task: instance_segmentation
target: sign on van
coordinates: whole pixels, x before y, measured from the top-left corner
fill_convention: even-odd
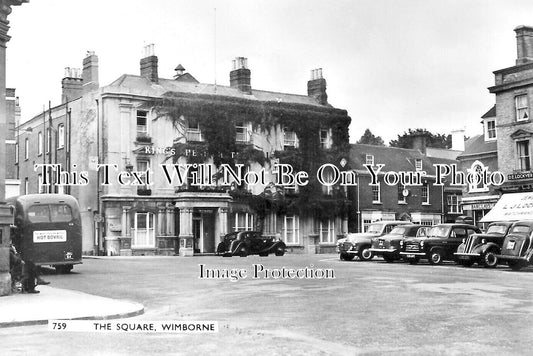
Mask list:
[[[35,243],[58,242],[65,242],[67,241],[67,237],[66,230],[48,230],[44,231],[34,231],[33,234],[33,242]]]

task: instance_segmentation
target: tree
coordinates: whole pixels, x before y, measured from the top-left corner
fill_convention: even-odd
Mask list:
[[[392,140],[388,143],[391,147],[406,148],[413,148],[413,138],[417,136],[424,135],[426,138],[426,147],[440,148],[447,149],[451,147],[452,140],[451,139],[451,135],[441,134],[434,134],[426,130],[427,129],[418,128],[416,129],[410,129],[406,132],[401,135],[400,134],[396,140]]]
[[[356,143],[359,144],[365,144],[383,146],[385,145],[383,140],[380,136],[376,136],[367,128],[364,133],[361,137]]]

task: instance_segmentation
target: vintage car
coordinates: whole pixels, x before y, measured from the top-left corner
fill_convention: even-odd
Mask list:
[[[267,256],[271,253],[273,253],[277,256],[283,256],[285,253],[286,245],[282,240],[271,237],[262,236],[262,233],[257,231],[240,231],[227,234],[217,247],[217,254],[227,257],[237,255],[243,257],[245,257],[251,254],[257,254],[260,256]]]
[[[378,222],[375,222],[369,225],[367,231],[363,233],[348,233],[345,238],[339,239],[337,242],[337,250],[341,260],[349,261],[354,259],[357,255],[361,261],[367,261],[372,259],[373,255],[370,250],[372,241],[371,240],[372,238],[382,236],[391,232],[393,228],[399,225],[405,225],[410,224],[410,222],[402,221],[382,221]]]
[[[502,245],[501,254],[495,256],[499,262],[507,262],[508,266],[515,270],[519,270],[528,265],[533,263],[532,233],[533,231],[533,220],[522,220],[514,223],[511,228]]]
[[[458,248],[456,253],[454,254],[458,264],[468,267],[476,263],[485,267],[492,268],[496,267],[498,262],[496,255],[500,254],[502,245],[505,237],[508,233],[513,222],[494,222],[489,225],[487,231],[481,234],[473,234],[466,239]]]
[[[405,238],[400,255],[411,264],[416,264],[421,259],[428,259],[430,264],[439,265],[445,260],[453,260],[458,247],[464,239],[475,233],[481,233],[481,230],[476,226],[467,224],[448,223],[435,225],[427,231],[427,237]]]
[[[409,225],[398,225],[388,234],[378,237],[372,238],[372,244],[370,250],[375,256],[381,256],[388,263],[401,259],[400,253],[401,249],[401,241],[407,237],[416,237],[418,232],[422,226],[420,225],[413,224]]]

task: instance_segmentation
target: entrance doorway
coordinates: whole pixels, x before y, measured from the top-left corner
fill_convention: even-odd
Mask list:
[[[192,230],[194,241],[194,253],[215,253],[215,211],[208,209],[196,209],[193,213]]]

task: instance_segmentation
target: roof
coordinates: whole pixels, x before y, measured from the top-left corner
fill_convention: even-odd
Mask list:
[[[496,105],[495,105],[480,118],[483,118],[496,117]]]
[[[384,164],[383,172],[392,171],[413,171],[416,169],[415,164],[417,159],[422,159],[422,169],[427,172],[433,172],[433,164],[453,164],[458,162],[454,160],[435,157],[429,157],[423,154],[418,149],[407,149],[392,147],[361,144],[350,144],[350,162],[353,168],[358,169],[364,169],[363,164],[366,164],[366,155],[374,155],[374,164]]]
[[[462,154],[458,156],[458,159],[464,158],[466,156],[485,153],[492,153],[497,154],[497,140],[491,141],[485,141],[483,133],[482,135],[477,135],[470,138],[465,142],[465,150]]]
[[[151,82],[148,78],[136,75],[124,74],[109,85],[103,88],[103,92],[128,94],[152,97],[158,97],[166,93],[171,92],[195,94],[217,95],[245,99],[256,101],[273,101],[309,105],[319,107],[332,107],[329,105],[323,106],[312,96],[266,91],[252,89],[251,95],[241,91],[237,88],[227,86],[201,83],[196,82],[175,80],[159,78],[158,83]]]

